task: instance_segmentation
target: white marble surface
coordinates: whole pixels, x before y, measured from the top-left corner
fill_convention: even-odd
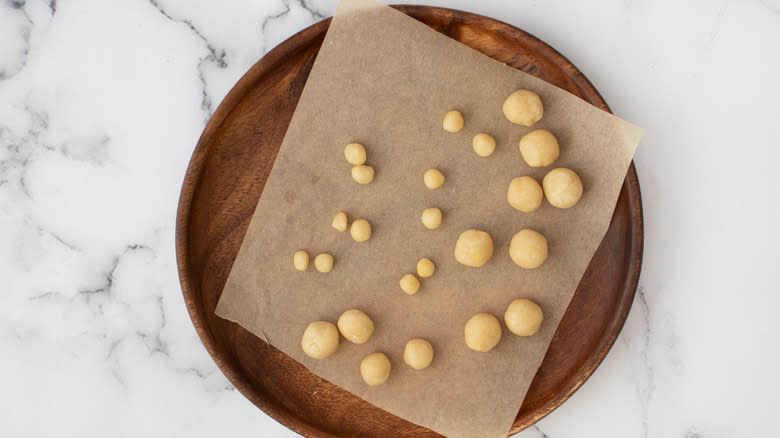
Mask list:
[[[226,381],[202,347],[186,314],[175,269],[174,220],[179,189],[192,149],[207,119],[234,82],[263,54],[300,29],[332,13],[336,0],[215,1],[153,0],[1,0],[0,5],[0,357],[0,435],[9,437],[218,436],[270,437],[296,436],[254,407]],[[636,301],[619,340],[597,372],[569,401],[520,437],[722,437],[774,435],[780,403],[777,276],[780,213],[777,162],[780,158],[780,0],[678,2],[674,1],[604,0],[591,2],[427,0],[420,2],[479,12],[528,30],[560,50],[585,72],[618,115],[644,127],[647,131],[636,158],[645,207],[646,238],[644,266]]]

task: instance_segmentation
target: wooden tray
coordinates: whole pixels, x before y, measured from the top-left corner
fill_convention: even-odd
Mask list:
[[[440,436],[384,411],[309,372],[303,366],[236,324],[217,318],[213,312],[297,103],[330,21],[326,19],[298,33],[267,54],[242,77],[215,112],[196,146],[184,181],[178,208],[176,243],[179,274],[186,305],[201,340],[224,374],[248,399],[278,421],[300,434],[313,437],[352,436],[397,437]],[[633,163],[626,177],[609,230],[581,282],[514,422],[512,433],[528,427],[560,405],[590,376],[614,343],[632,303],[641,266],[643,232],[640,191]],[[499,21],[462,11],[420,6],[394,6],[399,10],[491,57],[568,90],[606,111],[607,104],[581,72],[558,52],[531,35]]]

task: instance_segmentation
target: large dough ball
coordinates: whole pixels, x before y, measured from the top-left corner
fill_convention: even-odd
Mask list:
[[[536,231],[529,229],[524,229],[514,235],[511,241],[509,250],[510,256],[514,263],[521,267],[528,269],[534,269],[544,263],[548,256],[548,246],[546,238]]]
[[[583,191],[583,185],[578,175],[570,169],[566,168],[558,168],[549,172],[543,179],[543,186],[546,198],[551,205],[560,208],[569,208],[575,205],[581,198]]]
[[[370,386],[377,386],[386,382],[390,376],[391,364],[388,357],[382,353],[377,352],[365,357],[361,362],[360,369],[363,380]]]
[[[454,252],[455,257],[458,262],[464,265],[474,267],[482,267],[492,256],[494,248],[491,236],[486,232],[479,230],[471,229],[462,233],[457,240]]]
[[[339,331],[335,325],[326,321],[315,321],[308,325],[303,334],[301,342],[301,346],[305,354],[315,359],[322,359],[331,355],[337,351],[339,344]]]
[[[427,340],[421,339],[412,339],[406,344],[403,355],[405,363],[416,370],[421,370],[428,367],[432,362],[434,355],[434,351],[432,345]]]
[[[479,313],[470,318],[465,327],[464,333],[467,346],[473,350],[481,352],[487,352],[494,348],[500,340],[502,333],[500,322],[496,317],[488,313]]]
[[[529,90],[519,90],[512,93],[505,101],[502,108],[505,116],[510,122],[526,126],[531,126],[542,118],[543,114],[543,106],[539,95]]]
[[[538,209],[542,202],[544,196],[541,185],[534,179],[527,176],[515,178],[511,181],[507,193],[507,200],[512,207],[523,212],[532,212]]]
[[[516,335],[521,336],[531,336],[538,332],[543,321],[543,313],[541,307],[532,301],[527,299],[516,299],[510,304],[505,313],[504,318],[506,324],[510,331]]]
[[[374,331],[374,325],[370,317],[362,311],[356,309],[352,309],[343,313],[338,319],[337,324],[340,333],[349,341],[356,344],[362,344],[369,340]]]
[[[549,131],[544,129],[538,129],[528,133],[522,137],[519,143],[519,149],[523,158],[530,167],[543,167],[552,164],[559,156],[559,145],[557,140],[553,134]]]

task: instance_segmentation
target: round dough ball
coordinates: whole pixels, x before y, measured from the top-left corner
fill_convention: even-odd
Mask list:
[[[543,321],[543,313],[541,308],[537,304],[530,300],[526,299],[516,299],[510,304],[505,313],[504,318],[506,324],[510,331],[516,335],[521,336],[531,336],[538,332]]]
[[[371,236],[371,227],[368,221],[362,219],[354,221],[350,227],[350,233],[353,239],[358,242],[363,242],[368,240]]]
[[[343,233],[347,228],[347,224],[348,220],[346,213],[340,211],[333,219],[331,224],[333,228]]]
[[[536,231],[529,229],[524,229],[514,235],[511,240],[509,252],[510,256],[514,263],[523,268],[530,269],[536,268],[544,263],[548,256],[548,246],[546,238]]]
[[[428,208],[423,211],[421,218],[422,222],[427,229],[433,229],[437,228],[441,225],[442,219],[442,213],[440,209],[435,207],[433,208]]]
[[[367,184],[373,181],[375,172],[373,166],[363,165],[357,165],[353,167],[351,172],[353,180],[361,184]]]
[[[543,191],[541,185],[534,179],[527,176],[515,178],[511,181],[507,193],[507,200],[512,207],[523,212],[533,212],[539,208],[543,199]]]
[[[417,272],[420,277],[425,278],[431,277],[435,271],[435,264],[431,260],[427,258],[422,258],[424,259],[419,260],[417,264]]]
[[[403,355],[405,363],[416,370],[421,370],[427,368],[433,360],[434,352],[432,345],[427,340],[421,339],[412,339],[406,343]]]
[[[473,139],[472,144],[474,152],[481,157],[485,157],[490,156],[494,152],[496,147],[496,143],[495,139],[491,136],[485,133],[481,133],[474,136]]]
[[[443,129],[448,132],[455,133],[459,132],[463,128],[464,124],[464,120],[462,115],[459,111],[455,110],[450,110],[445,116],[443,123]]]
[[[361,344],[368,341],[374,331],[374,325],[370,317],[362,311],[356,309],[352,309],[343,313],[338,319],[337,324],[339,332],[349,341],[356,344]]]
[[[346,159],[350,164],[357,165],[361,165],[365,163],[366,159],[366,151],[363,145],[358,143],[351,143],[346,146],[344,150],[344,154]]]
[[[583,191],[583,185],[578,175],[570,169],[566,168],[558,168],[549,172],[543,179],[543,186],[546,198],[550,204],[558,208],[569,208],[575,205],[581,198]]]
[[[418,278],[412,274],[405,274],[399,282],[400,288],[408,295],[413,295],[417,293],[421,286],[420,282]]]
[[[308,268],[309,260],[309,255],[305,251],[299,250],[294,253],[293,261],[295,269],[299,271],[304,271]]]
[[[315,359],[322,359],[331,355],[337,351],[339,344],[339,332],[335,325],[326,321],[316,321],[309,324],[305,330],[302,337],[301,344],[302,349],[306,355]]]
[[[481,352],[485,352],[489,351],[495,347],[501,339],[502,331],[499,320],[491,314],[487,313],[480,313],[475,315],[467,322],[464,332],[466,345],[473,350]]]
[[[390,376],[391,364],[388,357],[382,353],[377,352],[367,356],[361,361],[360,369],[363,380],[370,386],[377,386],[386,382]]]
[[[316,270],[322,273],[326,273],[331,271],[334,263],[334,259],[332,255],[326,253],[322,253],[317,255],[314,260],[314,263]]]
[[[430,189],[434,189],[438,188],[442,186],[445,180],[444,176],[439,170],[435,169],[428,169],[424,174],[424,183],[426,187]]]
[[[471,229],[462,233],[457,240],[454,252],[455,257],[458,262],[464,265],[474,267],[482,267],[492,256],[494,248],[491,236],[487,232]]]
[[[557,140],[553,134],[549,131],[544,129],[538,129],[528,133],[522,137],[519,143],[519,149],[523,158],[530,167],[543,167],[552,164],[559,156],[559,145]]]
[[[510,122],[521,125],[527,126],[531,126],[542,118],[543,114],[543,106],[539,95],[529,90],[517,90],[510,95],[505,101],[502,108],[505,116]]]

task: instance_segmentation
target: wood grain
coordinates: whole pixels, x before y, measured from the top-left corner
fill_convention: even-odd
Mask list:
[[[185,301],[194,325],[207,350],[230,381],[257,406],[294,431],[310,437],[355,436],[433,437],[439,435],[388,413],[314,375],[292,359],[235,324],[215,317],[214,310],[243,238],[330,20],[324,20],[298,33],[267,54],[243,76],[217,109],[196,146],[182,188],[177,216],[176,243],[179,274]],[[632,303],[641,266],[643,232],[641,198],[635,169],[632,163],[622,188],[610,228],[596,253],[573,298],[514,423],[512,433],[530,426],[565,401],[594,371],[614,343]],[[492,19],[460,11],[422,6],[393,6],[433,28],[493,58],[559,86],[608,111],[606,103],[578,69],[554,49],[526,32]]]

